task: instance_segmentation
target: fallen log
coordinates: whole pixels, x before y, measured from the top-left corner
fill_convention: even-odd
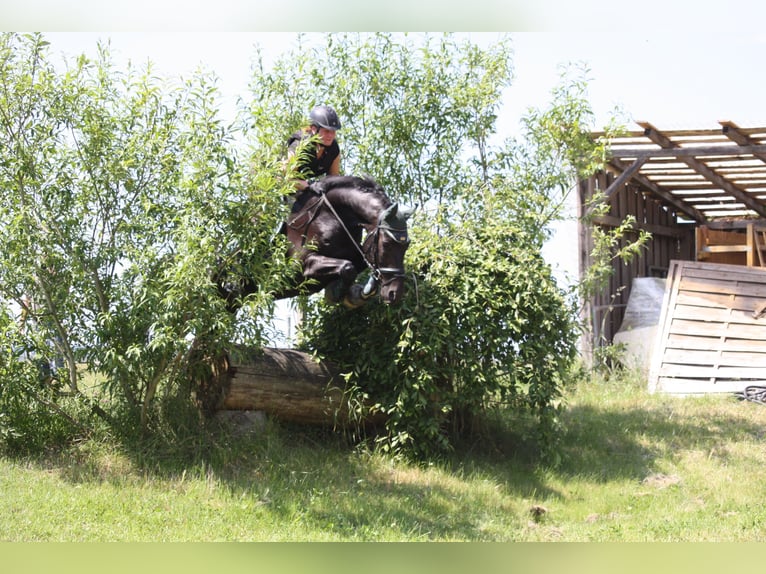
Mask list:
[[[210,414],[220,411],[261,411],[279,420],[312,425],[331,425],[343,427],[360,422],[369,423],[382,421],[380,416],[367,417],[362,421],[350,410],[344,377],[332,363],[320,362],[309,354],[292,349],[265,348],[257,350],[245,348],[236,348],[212,361],[208,359],[209,369],[204,369],[203,380],[197,380],[196,400],[204,412]]]
[[[333,365],[319,362],[309,354],[290,349],[263,348],[261,353],[240,349],[230,354],[232,376],[221,407],[225,410],[259,410],[283,420],[308,424],[328,424],[338,421],[344,423],[348,420],[347,403],[344,397],[344,381]]]

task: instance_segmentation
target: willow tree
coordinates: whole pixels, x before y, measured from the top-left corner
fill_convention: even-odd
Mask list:
[[[336,362],[346,374],[352,402],[386,414],[386,431],[377,437],[384,449],[427,454],[447,448],[489,407],[511,408],[537,417],[541,443],[549,453],[557,435],[556,420],[566,376],[576,355],[576,301],[557,284],[541,253],[552,223],[562,218],[564,201],[576,181],[603,165],[605,149],[589,135],[594,129],[584,74],[575,68],[564,73],[548,104],[528,111],[515,138],[499,132],[498,114],[513,78],[511,38],[505,36],[484,47],[455,35],[429,36],[343,34],[325,36],[320,43],[302,42],[300,49],[287,54],[270,69],[258,68],[254,76],[251,115],[254,139],[291,133],[315,103],[332,103],[344,122],[340,136],[346,173],[373,175],[394,198],[422,206],[413,226],[406,265],[411,272],[406,300],[396,308],[374,305],[352,311],[313,304],[304,329],[303,345]]]
[[[256,315],[273,304],[267,294],[271,271],[267,252],[269,236],[276,223],[277,163],[254,172],[239,156],[234,130],[221,121],[215,77],[200,71],[183,84],[162,81],[150,67],[116,69],[107,46],[99,45],[98,56],[54,63],[43,35],[1,34],[0,39],[0,207],[0,298],[14,319],[3,328],[17,343],[5,359],[18,361],[32,356],[37,364],[61,366],[54,375],[68,394],[132,413],[127,419],[149,425],[156,398],[183,379],[193,341],[215,332],[213,339],[221,344],[237,336],[261,344],[263,329],[258,322],[236,321],[226,311],[210,277],[226,262],[227,246],[236,236],[238,250],[249,255],[239,272],[262,278],[266,293],[252,296],[249,307]],[[12,378],[1,381],[5,398],[26,393],[31,401],[44,398]],[[86,371],[103,383],[83,393],[81,378]]]

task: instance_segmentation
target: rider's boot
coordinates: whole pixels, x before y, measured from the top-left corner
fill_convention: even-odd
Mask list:
[[[353,309],[357,308],[365,304],[367,300],[363,295],[363,287],[357,283],[350,286],[350,287],[346,296],[343,300],[343,304],[348,308]]]

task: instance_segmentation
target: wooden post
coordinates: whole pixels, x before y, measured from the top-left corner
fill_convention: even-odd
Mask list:
[[[746,265],[749,267],[756,267],[756,259],[757,255],[756,250],[755,236],[754,229],[752,224],[748,224],[746,230],[747,240],[746,238],[747,248],[747,256]]]

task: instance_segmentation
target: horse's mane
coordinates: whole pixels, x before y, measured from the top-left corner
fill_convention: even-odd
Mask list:
[[[374,193],[386,196],[385,192],[382,186],[370,176],[366,175],[362,177],[352,176],[329,176],[322,180],[320,184],[324,193],[340,187],[352,187],[360,191],[368,193]]]

